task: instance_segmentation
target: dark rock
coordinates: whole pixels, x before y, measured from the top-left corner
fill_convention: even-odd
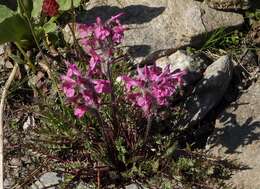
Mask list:
[[[187,111],[187,117],[185,118],[184,125],[187,126],[192,126],[199,123],[207,114],[209,111],[219,103],[227,89],[230,83],[232,76],[233,68],[233,64],[228,56],[223,56],[209,66],[206,70],[202,79],[198,82],[193,91],[191,96],[187,99],[185,103],[185,107]]]

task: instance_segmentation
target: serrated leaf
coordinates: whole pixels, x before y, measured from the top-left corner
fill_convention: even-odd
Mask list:
[[[36,17],[40,16],[42,10],[43,0],[34,0],[33,3],[32,17],[36,18]]]
[[[59,10],[66,11],[71,9],[72,8],[71,4],[72,6],[72,1],[73,1],[73,5],[74,7],[78,7],[80,4],[81,0],[58,0],[57,3],[58,1],[59,6]]]

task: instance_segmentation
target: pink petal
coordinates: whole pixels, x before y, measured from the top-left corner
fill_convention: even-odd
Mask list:
[[[98,80],[94,80],[93,83],[95,84],[95,88],[96,92],[100,94],[101,93],[111,93],[111,90],[110,81],[106,80],[102,80],[100,79]]]
[[[84,106],[79,106],[75,108],[74,111],[74,115],[79,118],[83,117],[86,111],[86,107]]]

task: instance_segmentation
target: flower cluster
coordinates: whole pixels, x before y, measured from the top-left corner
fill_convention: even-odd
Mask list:
[[[111,64],[114,62],[114,54],[116,45],[120,44],[123,38],[125,28],[119,23],[119,17],[123,14],[119,14],[104,22],[98,17],[93,25],[79,24],[77,28],[80,37],[79,42],[83,49],[90,56],[90,60],[87,63],[87,72],[84,74],[81,73],[75,64],[68,64],[67,74],[62,76],[62,88],[69,101],[73,106],[75,115],[80,118],[89,110],[94,109],[98,110],[102,101],[101,94],[109,94],[114,97],[116,95],[111,93],[116,90],[112,89],[113,84]],[[138,107],[141,108],[146,116],[152,115],[155,113],[158,106],[167,106],[169,97],[173,95],[177,87],[181,83],[184,72],[174,73],[170,72],[169,66],[163,70],[155,65],[148,67],[140,68],[138,67],[136,76],[132,77],[125,75],[120,77],[122,80],[126,89],[125,94],[128,100]]]
[[[99,94],[104,93],[109,93],[111,92],[110,83],[109,81],[101,79],[93,79],[89,77],[87,76],[89,75],[84,75],[79,71],[78,67],[74,64],[67,63],[68,67],[68,69],[66,75],[62,75],[61,77],[62,81],[62,88],[66,96],[70,102],[70,103],[74,105],[74,113],[77,117],[81,118],[80,117],[84,116],[85,112],[91,109],[97,109],[99,105],[100,100],[99,98]]]
[[[112,63],[111,58],[113,56],[114,48],[116,45],[120,44],[123,38],[124,34],[124,27],[120,24],[119,18],[123,14],[119,14],[115,16],[111,16],[113,17],[104,23],[102,22],[101,18],[97,17],[96,21],[93,25],[81,24],[78,25],[78,28],[80,39],[79,41],[85,51],[91,58],[89,62],[90,73],[100,73],[101,70],[104,75],[105,71],[101,69],[102,65],[101,64],[105,64]]]
[[[88,72],[83,75],[75,64],[71,64],[67,62],[68,69],[66,75],[61,76],[62,84],[62,88],[65,94],[69,101],[74,107],[74,113],[78,118],[84,116],[85,112],[91,109],[98,109],[101,101],[100,94],[107,94],[111,92],[111,80],[110,76],[111,76],[109,67],[112,62],[113,64],[113,59],[112,59],[115,46],[120,43],[123,37],[124,28],[120,23],[118,19],[122,14],[113,17],[105,23],[102,23],[101,19],[97,17],[96,23],[91,25],[81,24],[78,25],[78,30],[80,38],[79,42],[90,57],[88,64]]]
[[[57,0],[44,0],[43,3],[42,8],[42,12],[45,14],[49,16],[54,16],[58,14],[59,4],[55,1]]]
[[[172,96],[176,90],[177,86],[182,83],[182,77],[186,72],[180,72],[176,73],[170,72],[169,65],[163,70],[155,65],[148,67],[147,65],[143,68],[138,68],[137,71],[138,75],[134,77],[124,76],[121,77],[125,85],[126,91],[128,95],[128,99],[135,105],[139,106],[142,109],[146,116],[154,114],[157,106],[164,106],[168,105],[168,98]]]

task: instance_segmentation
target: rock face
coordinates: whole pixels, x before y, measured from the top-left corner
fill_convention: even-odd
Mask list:
[[[251,6],[251,1],[249,0],[205,0],[205,1],[209,6],[209,7],[222,10],[246,10],[250,8]]]
[[[188,126],[194,125],[201,121],[212,108],[217,105],[223,96],[226,91],[232,77],[233,68],[233,64],[228,56],[223,56],[209,66],[206,70],[202,79],[198,82],[193,91],[193,95],[189,97],[185,103],[186,109],[188,114],[185,125]]]
[[[123,23],[130,28],[126,33],[124,43],[123,45],[128,46],[131,54],[137,57],[144,57],[151,53],[157,54],[172,53],[172,50],[181,46],[202,44],[203,34],[207,33],[222,27],[234,27],[241,26],[244,21],[243,16],[235,13],[219,11],[209,8],[206,4],[192,0],[124,0],[119,4],[117,0],[111,0],[101,1],[96,0],[88,2],[88,10],[86,14],[79,17],[79,19],[85,22],[93,20],[98,16],[104,19],[108,18],[112,15],[122,12],[126,14],[122,19]]]
[[[183,70],[187,71],[187,73],[183,78],[185,82],[183,83],[186,85],[190,85],[202,78],[202,73],[207,67],[209,63],[205,60],[197,56],[198,57],[192,56],[190,56],[185,53],[185,51],[179,50],[178,51],[168,56],[165,56],[160,58],[155,61],[156,65],[162,68],[163,69],[168,65],[170,65],[170,70],[173,71],[179,70],[183,71]]]
[[[212,154],[228,158],[239,162],[248,167],[248,169],[239,172],[233,175],[230,181],[232,183],[238,188],[253,189],[260,189],[260,80],[248,89],[248,92],[243,94],[237,102],[233,104],[220,115],[216,122],[214,134],[208,139],[208,143],[207,147]]]
[[[57,174],[57,173],[52,172],[48,172],[44,174],[39,178],[39,180],[33,184],[30,188],[31,189],[42,189],[47,187],[51,189],[55,189],[54,185],[56,185],[60,183],[61,181],[62,183],[62,178],[58,177]],[[54,187],[51,187],[52,186]]]

